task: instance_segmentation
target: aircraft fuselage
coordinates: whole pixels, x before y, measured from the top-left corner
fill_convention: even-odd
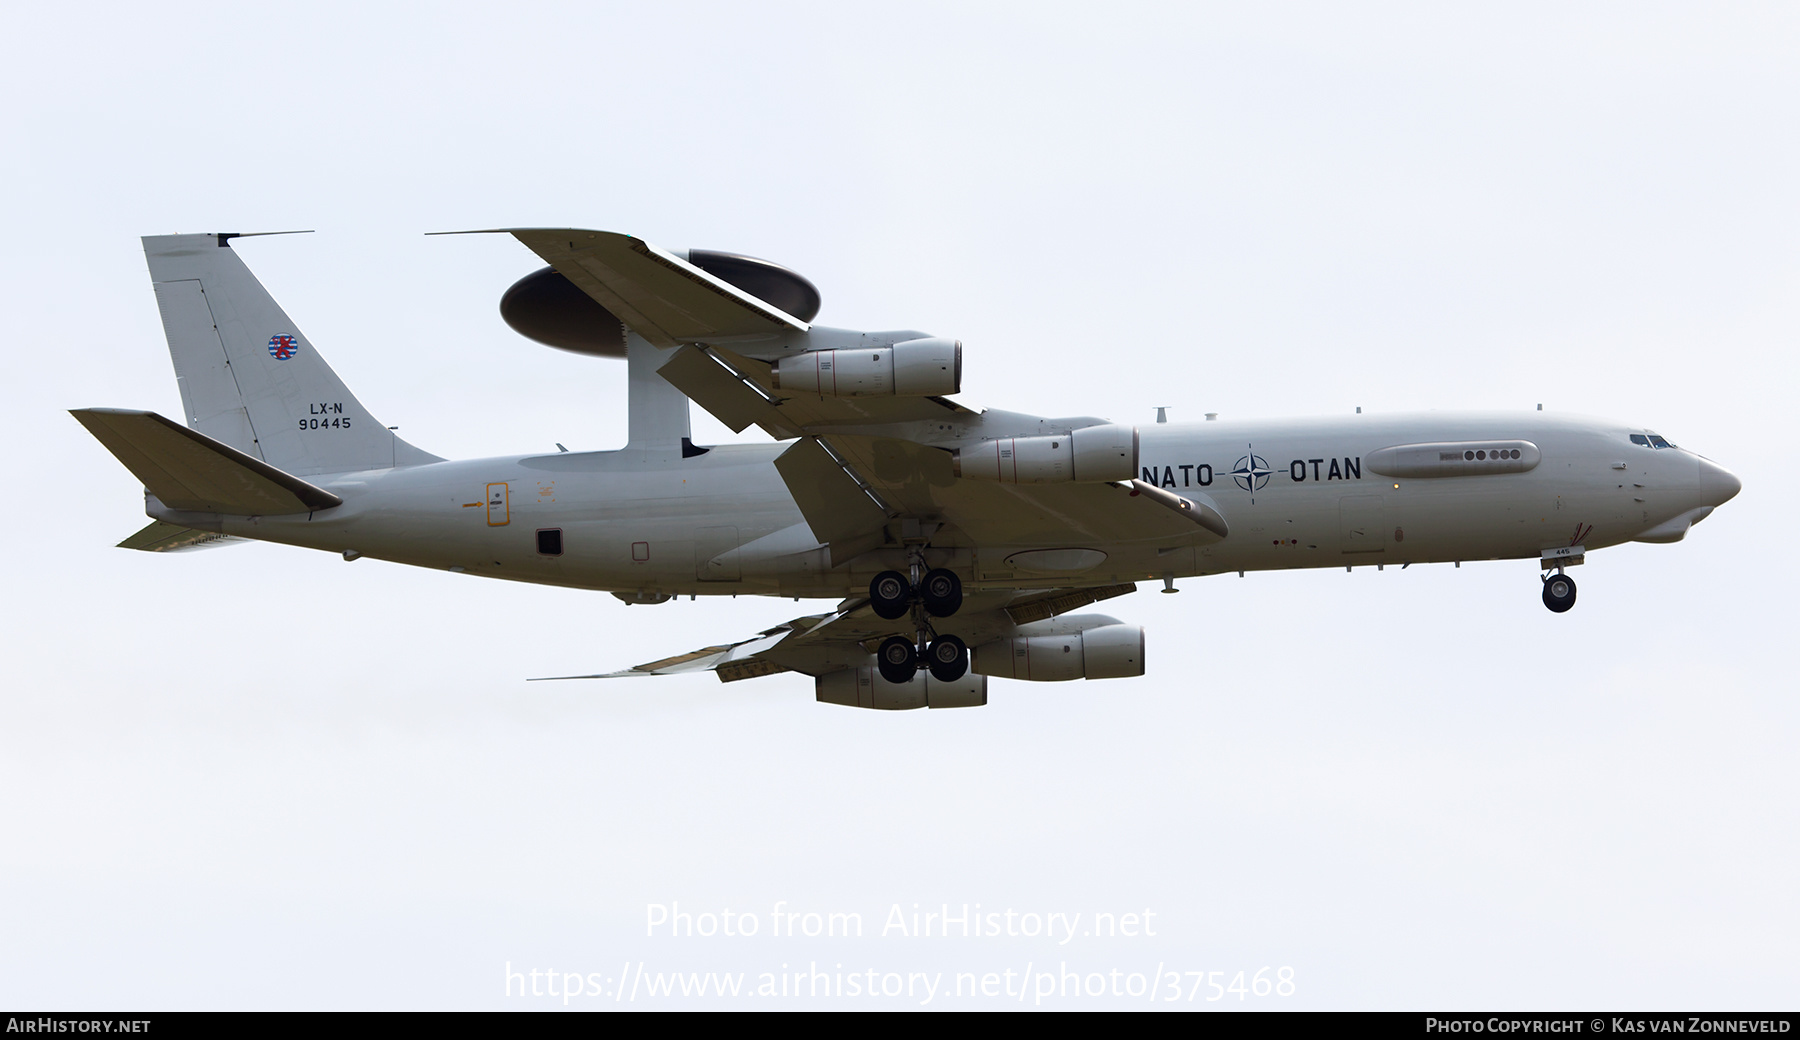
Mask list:
[[[1599,548],[1637,539],[1671,541],[1737,490],[1736,478],[1690,451],[1632,443],[1646,431],[1619,423],[1532,411],[1157,424],[1140,427],[1141,480],[1217,508],[1230,525],[1230,535],[1089,544],[1075,534],[1045,544],[972,545],[947,528],[931,540],[931,563],[960,571],[971,588],[1089,586],[1237,571],[1539,557],[1557,547]],[[731,594],[838,597],[865,591],[871,574],[904,564],[898,543],[833,567],[773,465],[786,444],[721,445],[688,459],[626,450],[496,457],[313,478],[344,504],[310,514],[242,518],[197,516],[150,505],[157,518],[234,535],[485,576],[645,596]],[[1470,463],[1444,475],[1396,475],[1389,447],[1494,444],[1509,457],[1492,465]],[[1088,550],[1051,557],[1063,570],[1028,569],[1009,557],[1032,549]],[[1508,446],[1524,442],[1540,453],[1533,465],[1512,461]]]

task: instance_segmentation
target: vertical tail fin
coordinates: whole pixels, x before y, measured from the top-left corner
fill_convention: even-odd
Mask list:
[[[416,465],[439,460],[400,439],[366,411],[229,246],[230,234],[150,236],[142,239],[179,385],[186,421],[191,428],[291,474],[308,475]]]

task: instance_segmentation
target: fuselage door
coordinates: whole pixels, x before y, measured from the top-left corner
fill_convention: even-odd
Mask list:
[[[489,483],[487,487],[486,505],[487,513],[487,522],[489,526],[502,526],[508,524],[510,520],[508,493],[508,485],[504,483]]]

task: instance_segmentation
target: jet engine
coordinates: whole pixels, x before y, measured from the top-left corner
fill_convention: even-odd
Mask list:
[[[809,392],[834,397],[873,396],[939,396],[959,393],[963,351],[960,341],[942,338],[923,338],[896,343],[891,346],[813,351],[781,359],[771,371],[776,390]]]
[[[862,666],[818,676],[815,681],[817,702],[884,710],[907,710],[925,707],[936,708],[983,706],[987,703],[986,677],[970,673],[950,683],[938,681],[922,668],[908,684],[893,684],[884,679],[873,666]]]
[[[1109,617],[1091,616],[1059,619],[1022,626],[1018,635],[978,646],[971,651],[971,672],[989,676],[1032,681],[1057,681],[1133,677],[1145,674],[1145,644],[1143,627],[1119,623]]]
[[[502,317],[511,328],[528,338],[553,347],[594,356],[626,357],[624,322],[550,266],[523,277],[506,291],[499,304]],[[776,263],[744,255],[704,250],[689,250],[684,257],[688,263],[803,321],[811,321],[821,307],[821,295],[808,279]]]
[[[997,439],[953,452],[952,467],[958,477],[1014,484],[1125,481],[1138,476],[1139,439],[1136,427],[1110,424],[1075,429],[1071,434]]]

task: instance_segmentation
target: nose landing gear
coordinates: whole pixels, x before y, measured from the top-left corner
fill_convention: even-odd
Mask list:
[[[1543,550],[1541,554],[1541,570],[1545,572],[1542,577],[1543,586],[1542,597],[1545,606],[1553,612],[1562,613],[1572,608],[1576,600],[1576,583],[1565,574],[1565,568],[1579,565],[1584,562],[1585,550],[1580,544]],[[1582,528],[1578,524],[1577,537],[1582,534]]]

